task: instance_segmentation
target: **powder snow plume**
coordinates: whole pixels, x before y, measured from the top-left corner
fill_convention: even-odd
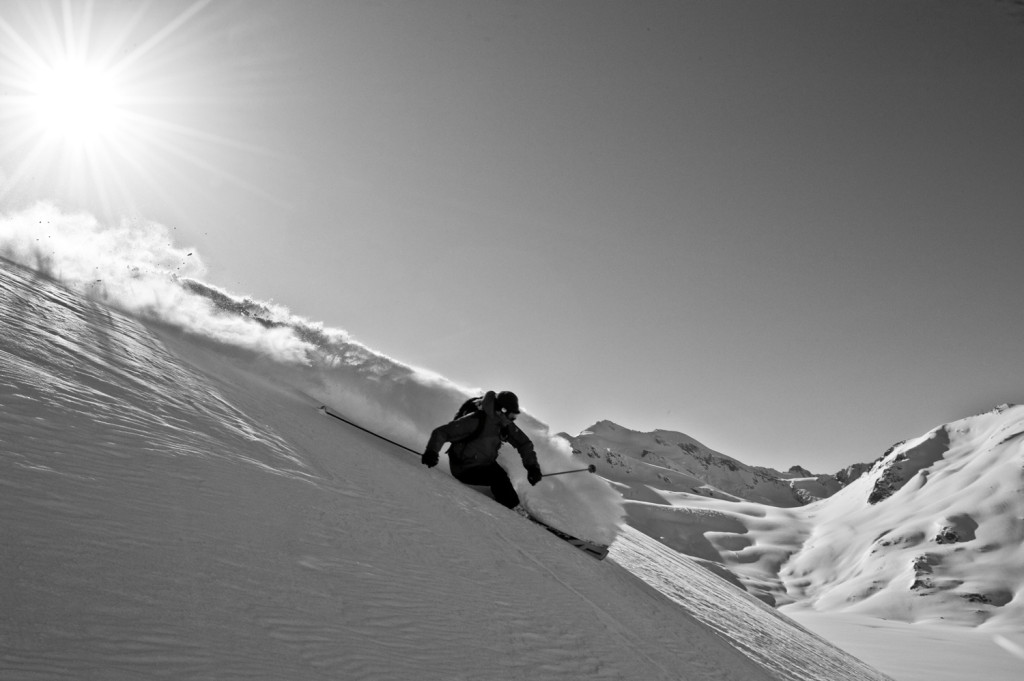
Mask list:
[[[201,280],[208,274],[198,252],[174,245],[170,230],[159,224],[124,220],[118,225],[103,224],[90,214],[66,212],[42,202],[22,211],[0,215],[0,256],[54,278],[102,302],[138,316],[215,341],[222,351],[258,357],[258,370],[309,394],[311,401],[327,404],[350,420],[419,452],[433,428],[450,419],[464,399],[484,392],[460,386],[436,374],[401,363],[355,341],[347,332],[292,315],[285,307],[236,296]],[[505,446],[501,459],[529,508],[543,519],[594,541],[609,543],[616,535],[623,513],[620,495],[600,478],[586,474],[557,476],[531,488],[515,452]],[[551,472],[581,467],[564,441],[553,437],[544,423],[525,413],[519,424],[534,442],[544,471]]]

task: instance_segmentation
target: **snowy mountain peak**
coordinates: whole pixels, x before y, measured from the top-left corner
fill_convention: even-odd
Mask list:
[[[686,492],[711,497],[751,501],[784,507],[797,506],[834,493],[842,486],[831,476],[818,476],[798,467],[787,475],[768,468],[750,466],[710,448],[687,434],[661,429],[649,432],[638,432],[604,419],[574,437],[566,436],[576,455],[602,462],[601,469],[603,477],[631,487],[631,498],[647,498],[651,492],[638,489],[637,485],[674,492]]]
[[[671,452],[675,447],[684,452],[694,453],[700,451],[704,451],[728,459],[732,459],[712,450],[688,435],[679,432],[660,429],[648,432],[636,431],[608,420],[602,420],[581,432],[578,437],[600,438],[641,450]]]
[[[625,433],[632,433],[637,432],[617,424],[612,421],[604,419],[597,422],[593,425],[583,430],[580,434],[588,434],[603,435]]]

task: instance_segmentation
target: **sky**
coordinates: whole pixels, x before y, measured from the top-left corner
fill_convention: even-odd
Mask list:
[[[71,3],[0,0],[0,211],[19,211],[41,199],[111,222],[160,223],[207,264],[210,284],[286,306],[299,315],[345,329],[373,349],[468,386],[516,391],[524,408],[557,430],[574,434],[603,418],[637,430],[675,429],[746,463],[827,472],[880,456],[893,443],[1021,396],[1024,191],[1024,19],[1017,3],[994,0],[906,2],[337,2],[242,0]],[[78,98],[55,94],[51,72],[64,61],[75,67]]]

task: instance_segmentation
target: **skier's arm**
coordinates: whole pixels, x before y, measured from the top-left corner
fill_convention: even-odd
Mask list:
[[[536,484],[542,476],[533,443],[525,433],[514,423],[510,423],[507,429],[508,437],[507,441],[518,451],[523,462],[524,467],[528,473],[528,478],[532,484]]]

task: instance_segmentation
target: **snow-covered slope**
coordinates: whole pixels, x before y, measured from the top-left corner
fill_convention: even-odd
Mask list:
[[[95,299],[147,319],[182,329],[211,342],[245,350],[273,361],[273,367],[288,365],[287,376],[300,376],[318,398],[364,425],[399,442],[421,447],[434,427],[449,420],[466,398],[484,391],[459,386],[431,372],[414,368],[365,347],[344,331],[295,316],[284,307],[234,296],[201,282],[205,270],[197,253],[176,247],[170,231],[157,224],[107,226],[90,216],[64,213],[51,206],[39,205],[30,211],[0,217],[0,254],[18,263],[61,278]],[[619,495],[603,480],[595,476],[566,476],[549,479],[544,486],[531,489],[530,511],[573,533],[606,544],[613,539],[622,515]],[[567,469],[575,464],[567,443],[550,435],[547,425],[525,412],[518,422],[533,441],[547,470]],[[522,491],[529,488],[522,465],[510,454],[504,457],[512,482]],[[442,455],[441,469],[448,467]]]
[[[813,529],[802,546],[780,574],[791,598],[821,610],[846,610],[906,621],[937,619],[973,624],[1009,625],[1024,628],[1024,406],[1006,407],[941,426],[924,435],[894,447],[869,473],[831,498],[806,509]]]
[[[376,415],[388,394],[401,395],[385,359],[353,351],[355,365],[388,370],[330,374],[331,366],[312,367],[282,361],[273,348],[292,341],[278,328],[252,321],[205,318],[260,340],[233,344],[184,334],[172,327],[146,324],[7,262],[0,262],[0,600],[0,677],[7,679],[531,679],[880,679],[884,677],[731,587],[674,554],[658,557],[659,545],[632,534],[609,561],[597,562],[442,473],[368,435],[318,415],[316,408],[326,396],[356,404],[365,390],[365,414]],[[576,489],[554,486],[536,492],[541,506],[573,501]],[[418,419],[403,401],[395,399],[393,435]]]

